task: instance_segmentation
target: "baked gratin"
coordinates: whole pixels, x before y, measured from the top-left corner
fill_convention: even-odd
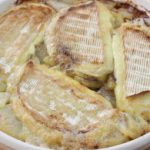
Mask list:
[[[145,7],[131,0],[56,0],[17,0],[14,7],[0,15],[0,130],[18,139],[31,144],[52,149],[64,149],[68,150],[75,149],[98,149],[112,146],[124,143],[139,137],[150,132],[150,38],[150,33],[149,29],[150,23],[149,13]]]

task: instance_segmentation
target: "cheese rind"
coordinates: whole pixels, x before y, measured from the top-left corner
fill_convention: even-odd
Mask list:
[[[107,8],[101,3],[97,1],[89,2],[74,6],[68,8],[61,11],[54,17],[52,21],[48,27],[45,36],[45,41],[51,61],[52,59],[53,65],[59,65],[62,70],[67,72],[72,71],[76,76],[78,75],[83,78],[89,76],[90,78],[97,79],[101,81],[105,79],[107,75],[113,71],[113,65],[111,41],[112,24],[113,18],[111,14]]]
[[[150,96],[148,83],[149,83],[150,70],[149,69],[150,61],[148,56],[149,54],[150,49],[149,44],[150,46],[149,37],[150,35],[149,28],[144,27],[131,24],[124,24],[116,33],[114,37],[113,44],[113,50],[115,66],[115,70],[116,86],[115,91],[117,103],[117,105],[121,110],[125,110],[129,112],[131,112],[136,115],[141,115],[145,119],[148,121],[150,118],[150,107],[149,96]]]

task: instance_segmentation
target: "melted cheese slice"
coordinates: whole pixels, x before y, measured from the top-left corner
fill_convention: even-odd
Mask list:
[[[27,5],[23,5],[17,6],[0,16],[0,69],[1,69],[3,73],[9,73],[15,66],[16,65],[23,62],[30,57],[30,55],[34,53],[34,44],[41,40],[41,36],[42,36],[45,24],[50,18],[54,12],[51,8],[41,4],[25,4]]]
[[[74,129],[81,130],[87,126],[91,123],[97,122],[100,112],[106,109],[111,108],[111,106],[104,98],[82,86],[77,82],[69,78],[58,72],[52,71],[54,70],[49,70],[45,67],[40,66],[38,67],[33,67],[27,66],[27,67],[18,86],[18,93],[22,101],[30,111],[35,110],[41,112],[36,114],[38,115],[46,117],[45,124],[54,124],[51,122],[58,120],[57,126],[61,129],[62,123],[61,125],[62,120],[66,125],[63,127],[67,130],[72,130]],[[29,109],[32,108],[32,110]]]
[[[113,47],[114,56],[115,62],[115,67],[116,87],[116,91],[115,89],[118,106],[122,109],[129,111],[133,113],[137,113],[141,115],[148,121],[149,121],[150,117],[150,103],[149,99],[150,95],[150,86],[149,88],[150,80],[150,57],[149,59],[150,51],[150,35],[149,28],[138,26],[131,24],[124,24],[116,34],[114,38]]]
[[[60,147],[67,148],[71,146],[78,148],[97,148],[110,146],[114,145],[128,141],[128,137],[134,138],[140,135],[145,132],[146,126],[145,122],[141,119],[137,118],[135,119],[131,116],[125,114],[113,109],[109,102],[97,93],[92,91],[81,85],[76,81],[66,76],[62,73],[55,71],[44,66],[38,65],[33,65],[30,61],[25,68],[17,86],[16,95],[13,100],[13,109],[18,118],[26,125],[31,132],[39,137],[43,140],[52,148]],[[114,136],[120,137],[115,139]],[[134,125],[137,128],[133,128]],[[136,125],[138,122],[138,126]]]
[[[113,68],[113,64],[111,42],[111,34],[112,26],[111,22],[113,18],[111,14],[107,8],[100,2],[95,1],[93,2],[89,2],[74,6],[61,11],[52,21],[48,27],[46,32],[45,41],[50,57],[55,63],[61,66],[66,66],[61,69],[64,70],[73,70],[77,74],[83,74],[83,77],[87,76],[95,78],[104,79],[108,73],[112,72]]]

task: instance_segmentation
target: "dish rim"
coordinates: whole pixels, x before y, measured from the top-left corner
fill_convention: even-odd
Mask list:
[[[1,131],[0,132],[0,144],[3,144],[11,148],[18,150],[21,148],[23,149],[34,150],[52,150],[54,149],[50,149],[42,147],[37,146],[27,143],[26,143],[11,136]],[[145,148],[149,146],[150,146],[150,133],[146,133],[146,134],[135,139],[118,145],[106,148],[98,149],[101,150],[124,150],[128,148],[138,149],[140,148],[144,148],[142,147],[146,146]],[[0,0],[0,12],[2,12],[6,10],[17,0]],[[6,7],[1,7],[1,5],[5,6]]]
[[[34,150],[54,150],[52,149],[46,148],[38,146],[33,145],[28,143],[26,143],[13,137],[8,135],[5,133],[1,131],[0,132],[0,143],[5,145],[11,148],[18,150],[21,148],[23,149]],[[131,141],[114,146],[106,148],[98,149],[99,150],[124,150],[128,148],[138,149],[145,147],[146,149],[149,145],[150,147],[150,133],[148,133]]]

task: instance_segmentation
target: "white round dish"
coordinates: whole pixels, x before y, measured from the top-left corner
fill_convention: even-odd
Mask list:
[[[150,133],[146,134],[134,140],[130,141],[126,143],[111,147],[102,149],[100,150],[143,150],[149,147],[150,145]],[[25,143],[14,138],[5,134],[6,133],[0,132],[0,143],[1,143],[8,146],[8,147],[12,148],[16,150],[49,150],[46,148],[44,148],[31,145],[32,144]]]
[[[13,6],[16,0],[0,0],[0,13],[4,12],[5,11],[12,6]]]
[[[107,148],[101,149],[102,150],[143,150],[149,147],[150,147],[150,133],[148,133],[136,139],[123,144]],[[0,144],[3,144],[15,150],[49,150],[46,148],[44,148],[31,145],[32,144],[25,143],[14,138],[0,131]],[[13,5],[16,0],[0,0],[0,13],[6,10]],[[143,5],[145,4],[147,9],[150,8],[150,1],[148,0],[142,0],[144,1],[139,0],[140,4],[142,3]]]

